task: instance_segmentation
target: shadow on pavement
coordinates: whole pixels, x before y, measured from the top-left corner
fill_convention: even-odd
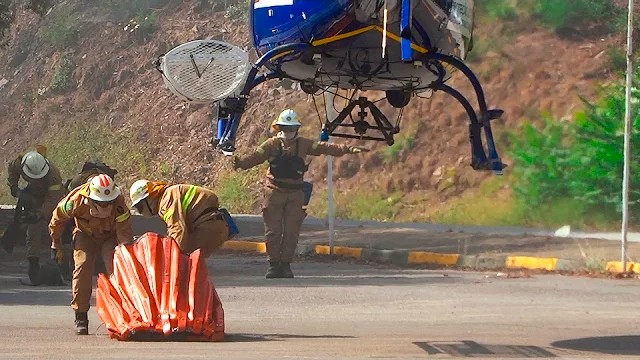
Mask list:
[[[53,306],[68,306],[71,299],[71,285],[57,286],[28,286],[20,284],[19,277],[0,276],[0,305],[30,305]]]
[[[567,349],[590,352],[595,352],[612,355],[640,355],[640,335],[630,335],[626,336],[593,337],[563,340],[554,342],[551,344],[553,347]]]
[[[463,340],[459,341],[445,341],[423,342],[415,342],[414,344],[424,350],[429,356],[442,355],[446,355],[455,357],[484,358],[553,358],[558,357],[547,349],[538,346],[522,345],[483,344],[471,340]]]

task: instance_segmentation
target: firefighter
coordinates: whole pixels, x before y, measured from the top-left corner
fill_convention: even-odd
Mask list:
[[[198,186],[186,184],[171,185],[161,182],[153,182],[143,179],[137,181],[131,186],[130,196],[133,209],[138,213],[144,216],[160,216],[167,226],[167,235],[175,240],[183,252],[188,254],[200,248],[204,256],[208,257],[224,244],[235,233],[229,230],[235,228],[234,224],[229,223],[231,219],[225,209],[219,208],[219,201],[217,195],[211,190]]]
[[[116,185],[111,177],[105,174],[94,176],[89,182],[74,189],[58,203],[49,225],[49,231],[51,238],[51,255],[59,263],[63,262],[64,253],[61,249],[61,238],[67,223],[73,220],[75,226],[73,230],[73,256],[75,264],[73,274],[71,307],[75,313],[75,330],[77,335],[88,335],[88,322],[87,313],[90,307],[90,301],[92,290],[92,277],[96,256],[101,255],[108,275],[113,271],[113,258],[116,245],[130,242],[133,238],[130,214],[120,190]]]
[[[20,155],[8,164],[8,185],[12,196],[18,198],[20,203],[27,204],[28,210],[34,214],[26,227],[26,255],[29,263],[28,268],[28,274],[31,285],[40,285],[40,254],[46,247],[48,237],[47,232],[47,224],[56,205],[65,194],[62,183],[62,178],[59,170],[51,161],[46,158],[46,147],[37,144],[36,151],[30,151],[23,155]],[[19,183],[20,177],[28,184],[20,190]]]
[[[262,209],[269,266],[265,276],[269,278],[294,278],[290,265],[295,253],[303,221],[306,216],[305,203],[305,197],[303,176],[309,167],[305,160],[306,156],[330,155],[335,156],[341,156],[345,154],[355,154],[370,150],[363,148],[316,141],[297,136],[301,124],[298,119],[298,115],[290,108],[282,112],[275,123],[278,133],[261,144],[256,151],[246,157],[234,157],[234,169],[249,169],[268,160],[270,166],[267,175],[267,180]]]
[[[115,182],[115,175],[119,172],[99,160],[90,160],[84,162],[80,172],[64,183],[64,187],[67,193],[86,183],[94,176],[101,174],[108,174]],[[71,276],[70,271],[73,267],[72,249],[68,246],[64,246],[65,256],[65,264],[59,264],[64,278],[66,280],[71,281]],[[63,244],[67,245],[71,244],[72,234],[74,226],[73,222],[68,222],[63,237]],[[107,271],[100,256],[98,257],[95,264],[94,275]]]
[[[85,183],[90,180],[94,176],[100,174],[106,174],[112,178],[115,182],[115,176],[119,172],[106,164],[99,160],[94,161],[87,161],[84,163],[80,173],[79,173],[69,180],[67,187],[68,191],[71,191],[77,187]]]

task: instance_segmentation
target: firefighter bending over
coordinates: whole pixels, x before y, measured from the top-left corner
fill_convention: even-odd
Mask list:
[[[153,182],[143,179],[134,182],[130,190],[130,194],[132,205],[136,212],[144,216],[160,216],[167,226],[167,235],[174,239],[183,252],[188,254],[200,248],[203,256],[208,257],[218,249],[232,236],[229,225],[226,210],[219,208],[219,201],[217,195],[211,190],[198,186],[186,184],[171,185],[161,182]]]
[[[61,238],[67,223],[73,219],[75,225],[73,232],[73,254],[75,265],[73,273],[71,307],[75,313],[75,319],[76,335],[88,335],[88,320],[87,313],[90,307],[90,301],[92,290],[92,277],[96,256],[101,255],[109,275],[113,270],[113,258],[116,245],[131,242],[133,236],[130,214],[120,190],[115,184],[112,178],[105,174],[101,174],[94,177],[87,183],[76,188],[60,201],[49,224],[49,230],[52,242],[51,247],[51,254],[60,264],[63,260],[63,251],[61,251]]]
[[[46,158],[46,149],[43,145],[36,146],[37,151],[30,151],[18,157],[8,164],[8,184],[12,196],[18,198],[20,203],[24,204],[32,215],[27,226],[26,249],[26,255],[29,262],[28,273],[31,284],[37,286],[40,282],[40,265],[39,260],[41,253],[45,248],[48,239],[47,226],[56,205],[65,194],[62,183],[62,178],[59,170],[51,161]],[[19,189],[19,181],[20,177],[28,183],[24,189]]]

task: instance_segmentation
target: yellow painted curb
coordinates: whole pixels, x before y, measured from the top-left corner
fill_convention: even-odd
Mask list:
[[[409,252],[408,259],[408,263],[413,264],[429,264],[452,265],[456,265],[458,260],[460,256],[459,254],[446,254],[429,252],[417,251]]]
[[[558,259],[556,258],[543,258],[520,256],[508,256],[506,260],[506,267],[509,268],[540,269],[551,270],[555,270]]]
[[[622,269],[622,262],[618,261],[609,261],[606,266],[606,270],[610,272],[615,272],[619,273],[623,272]],[[640,263],[627,262],[627,272],[633,272],[637,274],[640,274]]]
[[[361,258],[362,248],[338,247],[334,247],[334,254],[336,255],[352,257],[359,259]],[[330,247],[323,245],[316,245],[314,251],[315,249],[316,254],[323,255],[330,255]]]
[[[224,249],[236,250],[249,251],[255,251],[261,253],[266,253],[266,242],[239,241],[229,240],[224,243],[222,247]]]

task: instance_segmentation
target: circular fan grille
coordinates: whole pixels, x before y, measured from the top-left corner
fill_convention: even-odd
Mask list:
[[[192,102],[215,102],[240,92],[244,86],[250,67],[248,54],[237,46],[214,40],[195,40],[181,45],[171,50],[161,58],[161,68],[166,86],[176,95],[184,100]]]

